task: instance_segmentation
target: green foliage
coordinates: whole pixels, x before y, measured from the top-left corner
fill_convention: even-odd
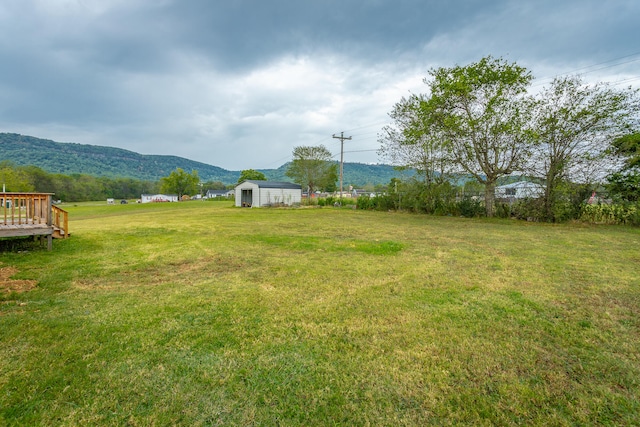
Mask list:
[[[252,169],[248,169],[246,170],[242,170],[240,174],[240,176],[237,181],[238,184],[248,180],[254,180],[265,181],[267,180],[266,176],[262,172]]]
[[[393,188],[390,194],[392,201],[397,198],[397,202],[399,209],[406,210],[413,212],[440,215],[447,215],[452,214],[455,210],[457,190],[450,182],[437,182],[427,183],[414,179],[410,179],[397,186],[393,182]]]
[[[47,140],[14,134],[0,133],[0,158],[20,167],[36,167],[49,174],[57,174],[66,175],[77,174],[114,179],[128,179],[140,182],[157,182],[177,167],[187,170],[197,170],[199,175],[206,185],[213,182],[220,182],[227,186],[235,186],[241,171],[232,171],[174,156],[148,156],[116,148],[54,142]],[[402,175],[411,176],[413,171],[405,171],[401,173],[389,165],[374,165],[344,162],[344,181],[346,185],[350,184],[358,188],[366,183],[385,184],[392,178]],[[258,169],[269,181],[289,181],[285,173],[289,165],[287,163],[276,169]],[[204,189],[223,189],[217,186]]]
[[[397,199],[394,198],[394,196],[387,194],[378,194],[372,197],[368,195],[362,195],[358,197],[357,202],[357,208],[365,210],[386,211],[393,210],[397,209]]]
[[[27,166],[34,165],[50,173],[67,175],[78,174],[114,178],[129,178],[137,180],[156,182],[171,171],[179,167],[185,170],[197,170],[200,176],[205,180],[217,180],[227,183],[235,183],[240,172],[230,171],[203,163],[175,156],[151,155],[144,155],[122,149],[117,148],[71,143],[63,143],[10,133],[0,133],[0,159],[10,160],[18,166]]]
[[[0,171],[7,179],[11,177],[20,177],[20,185],[7,182],[7,191],[31,191],[47,193],[53,193],[57,199],[67,202],[74,202],[94,200],[104,200],[108,198],[127,199],[136,199],[146,193],[154,193],[158,191],[157,183],[126,178],[117,178],[95,177],[87,175],[75,174],[71,176],[59,174],[50,174],[35,166],[16,166],[3,161]]]
[[[463,183],[463,191],[464,195],[472,197],[475,196],[479,197],[484,196],[484,185],[474,180],[470,180]]]
[[[612,174],[607,177],[608,182],[605,186],[610,195],[614,198],[623,201],[635,202],[640,200],[640,171],[636,172],[631,170],[624,172],[617,172]]]
[[[640,203],[608,204],[603,204],[597,203],[595,204],[585,204],[582,209],[582,214],[580,220],[594,224],[617,224],[640,225]]]
[[[612,142],[612,150],[615,156],[623,158],[623,164],[619,171],[613,173],[607,177],[608,184],[606,186],[609,193],[613,198],[623,201],[632,202],[636,202],[640,200],[640,132],[636,132],[616,139]]]
[[[533,221],[543,221],[545,217],[544,211],[545,213],[544,203],[542,199],[538,199],[524,198],[526,199],[519,200],[511,205],[510,209],[512,217],[522,220]]]
[[[484,206],[479,199],[475,196],[469,196],[465,195],[458,201],[457,206],[460,216],[471,218],[484,216],[485,212]],[[505,215],[498,215],[503,217]],[[497,211],[500,212],[500,210]]]
[[[640,203],[625,203],[621,204],[584,204],[581,212],[580,220],[595,224],[613,224],[640,225]]]
[[[195,170],[190,173],[186,172],[180,168],[178,168],[168,176],[161,179],[161,191],[167,193],[178,195],[179,199],[184,195],[192,195],[197,193],[200,180],[198,174]]]
[[[346,186],[351,185],[357,188],[361,188],[368,184],[381,186],[385,186],[391,178],[408,177],[413,176],[415,172],[413,169],[407,170],[399,170],[390,165],[382,164],[369,164],[345,162],[343,166],[343,179]],[[276,169],[260,169],[270,181],[288,181],[292,179],[285,174],[292,162],[288,162]],[[339,162],[331,161],[335,163],[339,169]]]
[[[511,207],[510,203],[498,202],[495,205],[495,216],[498,218],[509,218],[512,216]]]
[[[379,139],[381,147],[377,154],[402,170],[413,169],[428,183],[434,182],[437,178],[442,178],[451,166],[452,159],[448,152],[445,135],[440,132],[437,126],[437,122],[439,118],[435,105],[427,95],[414,95],[397,103],[390,114],[395,124],[385,126]]]
[[[227,185],[220,181],[208,181],[202,184],[202,189],[203,193],[205,193],[209,190],[225,190],[227,189]]]
[[[336,207],[356,207],[359,202],[360,198],[344,197],[342,198],[334,196],[329,196],[324,198],[313,199],[315,203],[319,206]]]
[[[565,182],[557,185],[553,194],[552,210],[549,214],[547,203],[547,199],[544,198],[519,200],[510,206],[511,217],[531,221],[562,222],[579,219],[581,215],[583,205],[593,192],[589,185],[582,185]]]
[[[295,183],[299,184],[311,194],[317,190],[330,191],[335,189],[335,184],[338,177],[338,166],[332,160],[331,152],[321,144],[320,146],[299,146],[294,148],[293,153],[293,160],[287,168],[286,175],[292,179]]]
[[[433,182],[433,176],[466,173],[483,185],[486,214],[492,217],[495,206],[495,187],[500,181],[514,173],[536,177],[545,187],[542,209],[535,205],[535,218],[547,221],[564,221],[579,217],[581,192],[567,194],[567,183],[586,185],[594,182],[612,164],[611,153],[626,158],[624,168],[609,177],[609,191],[621,200],[638,200],[638,188],[640,156],[640,135],[637,131],[640,107],[639,90],[615,90],[605,84],[587,85],[578,77],[559,78],[534,96],[526,95],[532,76],[525,68],[490,56],[468,65],[430,70],[431,80],[424,79],[430,90],[428,95],[414,95],[397,103],[390,114],[395,123],[383,129],[380,154],[401,167],[413,167],[424,173],[426,183]],[[415,188],[409,187],[404,206],[416,211],[440,211],[449,207],[429,205],[429,196],[417,195]],[[510,216],[510,206],[499,206],[501,216]],[[522,212],[522,206],[515,210],[519,216]],[[613,139],[619,134],[626,134],[623,138]],[[438,204],[443,198],[434,198]]]
[[[486,216],[493,216],[494,202],[494,187],[499,178],[508,175],[517,170],[524,164],[527,143],[530,137],[526,128],[528,121],[527,109],[523,108],[526,91],[532,79],[531,73],[524,68],[490,56],[470,65],[447,68],[431,69],[432,80],[427,82],[432,96],[426,104],[430,106],[426,111],[436,117],[430,121],[447,142],[448,153],[457,167],[470,174],[479,182],[486,184],[485,199]]]
[[[638,119],[638,91],[622,90],[614,90],[605,84],[587,85],[578,77],[555,78],[550,86],[544,89],[537,95],[534,110],[533,128],[535,132],[536,142],[531,149],[530,171],[532,175],[540,178],[545,185],[544,202],[545,211],[544,219],[550,221],[561,221],[579,216],[579,209],[574,202],[569,202],[566,192],[566,182],[587,184],[595,181],[598,175],[607,170],[608,165],[612,163],[609,152],[609,143],[615,136],[628,131]],[[622,153],[627,140],[614,139],[613,147],[618,140]]]
[[[364,195],[358,197],[357,202],[358,209],[385,211],[399,209],[417,213],[424,213],[445,216],[462,216],[470,218],[484,216],[484,206],[477,197],[468,196],[458,197],[458,189],[447,182],[426,184],[416,180],[410,180],[406,182],[392,181],[388,192],[371,197]]]
[[[578,184],[567,182],[558,183],[553,194],[554,198],[552,204],[551,216],[549,216],[549,211],[545,208],[544,215],[541,219],[546,221],[561,222],[577,219],[579,218],[583,205],[592,193],[592,189],[590,185],[584,184]]]
[[[622,171],[636,168],[640,168],[640,132],[636,132],[614,139],[612,142],[612,149],[615,154],[624,158],[624,163],[622,169]]]
[[[34,186],[25,170],[15,167],[11,162],[3,161],[0,164],[0,192],[4,186],[4,189],[8,192],[26,192],[33,191],[35,187]]]

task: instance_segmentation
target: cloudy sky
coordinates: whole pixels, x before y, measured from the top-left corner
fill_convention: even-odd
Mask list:
[[[582,73],[588,81],[607,81],[615,85],[640,87],[640,48],[638,32],[640,0],[625,0],[217,0],[1,0],[0,5],[0,132],[13,132],[57,141],[120,147],[141,153],[175,155],[230,169],[275,168],[290,160],[293,146],[325,144],[339,159],[340,141],[331,136],[345,131],[345,161],[378,162],[378,135],[395,103],[410,93],[426,92],[423,80],[430,68],[467,64],[488,55],[514,61],[532,71],[540,88],[555,76]]]

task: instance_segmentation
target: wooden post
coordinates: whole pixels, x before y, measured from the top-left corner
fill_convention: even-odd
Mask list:
[[[47,225],[52,228],[52,197],[51,195],[47,195]],[[53,234],[48,234],[47,237],[47,247],[48,251],[52,251],[52,246]]]

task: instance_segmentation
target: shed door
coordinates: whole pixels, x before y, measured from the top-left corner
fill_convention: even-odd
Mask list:
[[[251,207],[252,205],[252,190],[250,189],[244,189],[242,190],[241,199],[241,206],[244,207]]]

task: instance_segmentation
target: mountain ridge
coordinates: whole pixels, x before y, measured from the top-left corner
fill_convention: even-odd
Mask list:
[[[0,133],[0,160],[7,160],[19,166],[36,166],[50,173],[70,175],[81,174],[113,178],[130,178],[148,181],[156,181],[169,174],[178,167],[189,172],[196,169],[202,181],[220,181],[226,184],[235,184],[242,171],[234,171],[177,156],[167,155],[147,155],[120,148],[65,142],[61,142],[13,133]],[[344,167],[344,181],[345,185],[386,184],[393,178],[402,174],[390,165],[375,165],[345,162]],[[288,162],[275,169],[258,169],[270,180],[290,180],[285,174]]]

